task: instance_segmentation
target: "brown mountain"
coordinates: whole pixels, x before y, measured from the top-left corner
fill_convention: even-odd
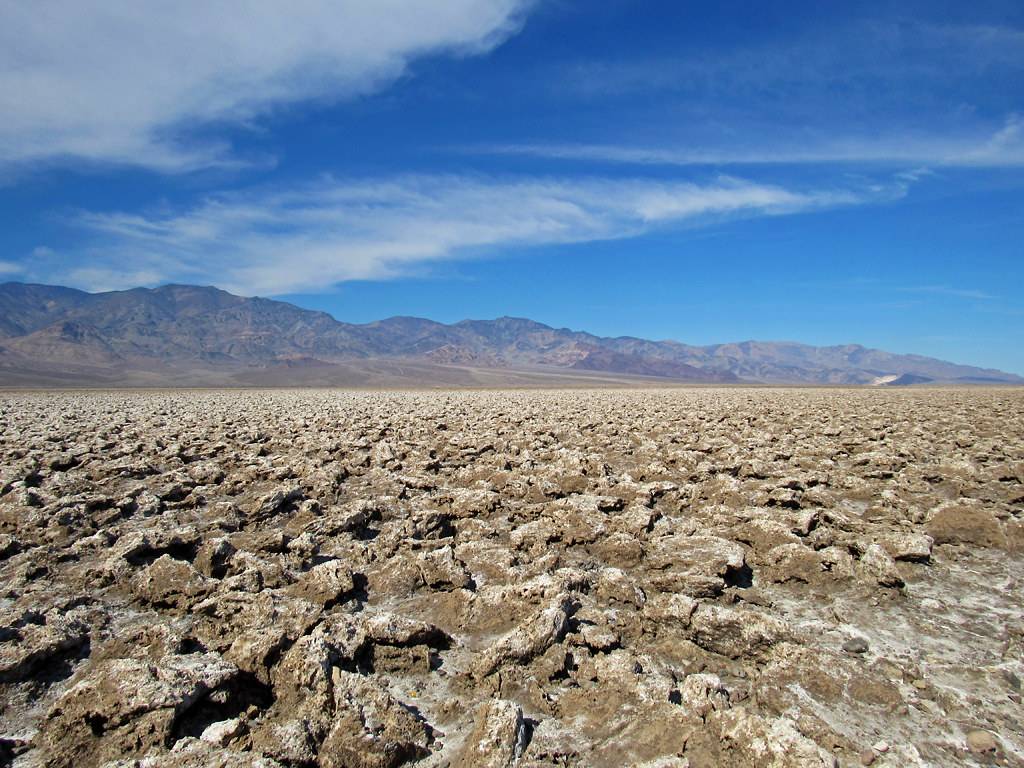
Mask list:
[[[449,325],[415,317],[396,317],[366,324],[341,323],[329,315],[268,299],[239,297],[211,287],[179,285],[93,294],[62,287],[8,283],[0,285],[0,384],[9,385],[289,385],[393,386],[414,385],[584,385],[691,382],[695,383],[904,384],[937,382],[1021,384],[1024,379],[1000,371],[963,366],[914,355],[896,355],[855,345],[818,347],[786,342],[746,342],[703,347],[626,337],[605,338],[582,332],[554,328],[526,319],[468,320]]]

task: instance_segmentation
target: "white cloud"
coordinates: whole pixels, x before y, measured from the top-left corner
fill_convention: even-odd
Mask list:
[[[708,184],[648,180],[500,178],[455,176],[410,176],[380,180],[329,180],[299,188],[215,196],[193,209],[174,214],[86,213],[74,221],[89,232],[87,248],[64,256],[64,267],[57,271],[63,281],[89,289],[173,281],[213,284],[241,293],[270,295],[306,291],[322,291],[340,282],[356,279],[385,279],[413,272],[432,262],[490,254],[519,247],[627,238],[667,225],[699,225],[725,217],[775,215],[880,199],[900,192],[800,191],[724,177]],[[57,265],[47,264],[52,281]]]
[[[1024,167],[1024,120],[1018,115],[1010,115],[998,129],[986,135],[953,137],[906,136],[897,138],[837,138],[796,146],[778,143],[751,147],[749,141],[743,148],[701,149],[592,144],[525,143],[469,147],[468,152],[533,156],[549,158],[643,165],[686,166],[706,165],[861,164],[866,163],[925,166],[903,174],[915,180],[927,173],[927,167]]]
[[[20,274],[23,270],[21,265],[12,262],[4,261],[0,261],[0,276]]]
[[[466,55],[485,52],[516,31],[531,0],[292,0],[286,3],[275,0],[178,0],[174,2],[139,2],[135,0],[0,0],[0,164],[64,157],[139,165],[171,171],[231,163],[225,145],[185,140],[184,131],[215,122],[248,120],[283,104],[309,100],[336,100],[371,92],[401,76],[412,58],[438,52]]]

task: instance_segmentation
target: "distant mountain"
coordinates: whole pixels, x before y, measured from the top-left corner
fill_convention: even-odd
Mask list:
[[[268,299],[239,297],[215,288],[181,285],[92,294],[63,287],[9,283],[0,285],[0,385],[337,385],[346,386],[457,385],[617,384],[633,382],[664,383],[873,384],[895,386],[929,383],[1024,384],[1024,378],[996,370],[976,368],[914,355],[898,355],[853,345],[817,347],[789,342],[748,342],[703,346],[626,337],[610,338],[548,326],[526,319],[467,320],[449,325],[415,317],[395,317],[366,324],[341,323],[329,315]]]

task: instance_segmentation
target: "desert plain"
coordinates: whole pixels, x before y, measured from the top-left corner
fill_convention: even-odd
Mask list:
[[[695,388],[674,390],[349,392],[325,390],[6,392],[0,400],[0,763],[18,766],[388,768],[403,766],[770,767],[1024,765],[1024,591],[1024,389],[791,389]]]

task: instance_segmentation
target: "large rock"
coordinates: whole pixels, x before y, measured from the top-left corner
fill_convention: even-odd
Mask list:
[[[813,584],[834,578],[834,574],[826,568],[820,553],[801,543],[786,543],[773,548],[765,554],[763,572],[769,581],[780,583],[795,582]]]
[[[89,626],[77,612],[65,615],[55,610],[42,615],[31,612],[22,615],[0,627],[0,684],[17,682],[28,679],[63,655],[76,652],[89,643]]]
[[[396,768],[404,763],[427,756],[434,741],[431,728],[420,718],[390,695],[384,686],[376,680],[335,668],[333,672],[334,692],[336,711],[330,732],[320,748],[319,765],[323,768]]]
[[[273,669],[272,680],[274,699],[272,707],[261,717],[252,734],[253,748],[261,754],[290,765],[314,762],[321,744],[330,730],[335,708],[332,673],[338,655],[319,626],[313,634],[304,636],[297,640]]]
[[[1005,547],[1006,539],[999,521],[990,511],[981,507],[956,504],[947,504],[934,509],[927,522],[927,531],[936,544],[965,544],[989,547]]]
[[[194,568],[190,563],[175,559],[165,554],[139,572],[132,581],[132,591],[140,601],[158,608],[186,609],[198,602],[210,592],[212,588],[205,577]]]
[[[453,768],[511,768],[521,755],[526,742],[526,728],[521,708],[513,702],[504,700],[492,700],[478,706],[473,728],[462,750],[452,763]]]
[[[573,600],[565,594],[559,596],[548,606],[506,635],[497,642],[478,655],[473,664],[473,672],[476,677],[481,678],[489,675],[504,664],[525,662],[543,653],[554,643],[558,642],[567,631],[570,612],[573,607]]]
[[[731,585],[748,586],[753,575],[746,563],[743,547],[727,539],[711,536],[691,536],[678,534],[651,540],[644,565],[650,571],[649,579],[652,586],[663,591],[672,592],[684,592],[695,597],[713,597]]]
[[[930,560],[932,548],[934,541],[932,537],[924,534],[904,531],[898,531],[883,538],[880,543],[890,556],[897,560],[926,563]]]
[[[875,582],[884,587],[901,587],[904,583],[894,560],[879,544],[870,544],[861,556],[858,565],[863,577]]]
[[[168,744],[177,721],[187,710],[212,692],[225,686],[237,676],[238,669],[215,653],[184,655],[169,654],[156,663],[138,659],[115,659],[100,663],[69,688],[50,709],[43,722],[39,740],[48,766],[82,766],[126,756],[142,757],[150,750]]]
[[[321,606],[330,607],[352,594],[356,586],[352,571],[339,560],[330,560],[315,566],[305,573],[300,578],[289,590],[291,594]]]
[[[417,562],[424,584],[433,589],[451,589],[470,588],[473,583],[472,577],[463,563],[457,560],[450,544],[419,556]]]
[[[794,639],[792,630],[786,623],[777,618],[762,612],[744,608],[730,608],[714,605],[701,605],[690,618],[688,635],[693,642],[706,650],[732,658],[756,658],[765,654],[776,644]]]
[[[307,600],[265,590],[254,595],[244,592],[221,592],[194,606],[192,612],[195,635],[206,648],[217,650],[242,669],[253,674],[263,683],[270,683],[270,668],[278,655],[293,642],[308,632],[321,617],[323,608]]]
[[[711,715],[709,725],[717,733],[719,740],[718,751],[722,765],[748,766],[755,768],[836,768],[837,762],[834,756],[800,733],[793,721],[787,718],[765,718],[749,712],[742,706]]]

